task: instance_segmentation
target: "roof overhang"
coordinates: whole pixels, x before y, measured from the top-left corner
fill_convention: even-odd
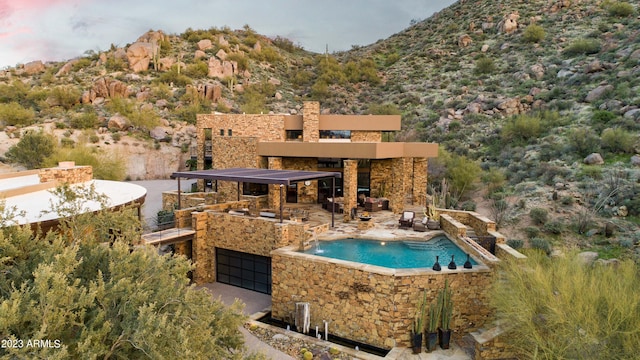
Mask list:
[[[258,155],[263,156],[286,157],[323,157],[342,158],[346,157],[354,159],[383,159],[408,157],[423,158],[433,158],[438,156],[438,143],[432,143],[376,142],[332,142],[328,141],[316,142],[259,142],[257,149]]]
[[[247,182],[263,184],[273,184],[290,185],[298,182],[332,177],[337,178],[341,178],[341,173],[337,172],[304,171],[248,168],[231,168],[229,169],[217,169],[175,172],[170,177],[174,178],[201,179],[240,182]]]

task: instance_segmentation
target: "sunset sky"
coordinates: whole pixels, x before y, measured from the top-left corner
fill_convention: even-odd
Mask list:
[[[50,61],[62,61],[83,55],[88,49],[97,52],[110,49],[111,44],[121,47],[133,42],[147,30],[161,30],[169,34],[181,34],[186,28],[199,29],[220,28],[227,26],[233,29],[240,29],[246,24],[260,34],[272,37],[283,36],[310,51],[323,52],[328,45],[329,52],[348,50],[354,45],[367,45],[388,37],[408,27],[412,19],[421,20],[454,3],[454,0],[325,0],[321,1],[287,0],[137,0],[0,0],[0,69],[35,60]]]

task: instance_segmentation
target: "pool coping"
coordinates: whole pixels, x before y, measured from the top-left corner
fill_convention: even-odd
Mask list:
[[[349,239],[360,239],[386,241],[398,241],[413,240],[428,241],[437,236],[445,236],[464,252],[469,254],[477,264],[470,269],[466,269],[461,265],[457,266],[456,270],[448,269],[446,265],[442,267],[440,271],[436,271],[429,267],[397,269],[345,260],[332,258],[319,255],[309,254],[303,253],[299,251],[300,245],[291,245],[276,249],[271,252],[272,256],[276,254],[281,256],[302,258],[318,262],[343,266],[369,272],[387,276],[405,276],[431,274],[445,274],[467,272],[482,272],[491,271],[490,267],[480,260],[481,255],[465,251],[465,247],[458,240],[451,237],[443,231],[439,231],[420,236],[406,236],[400,237],[394,234],[387,236],[377,236],[370,234],[338,234],[327,236],[318,236],[317,241],[331,241]],[[314,240],[310,240],[305,243],[305,249],[311,247]]]

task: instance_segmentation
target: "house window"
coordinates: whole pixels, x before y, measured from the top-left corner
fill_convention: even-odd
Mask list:
[[[224,136],[225,132],[224,129],[220,129],[220,136]]]
[[[350,139],[351,137],[351,131],[349,130],[320,130],[319,133],[320,139]]]
[[[286,130],[286,140],[301,140],[303,135],[303,131],[301,130]]]
[[[244,182],[243,185],[243,195],[257,196],[262,195],[267,195],[268,193],[268,185],[266,184],[252,183],[248,182]]]
[[[232,136],[232,129],[228,129],[228,136]]]

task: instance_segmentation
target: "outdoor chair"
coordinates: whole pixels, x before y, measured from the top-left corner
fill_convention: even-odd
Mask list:
[[[415,212],[411,211],[404,211],[401,218],[399,220],[399,227],[403,228],[403,227],[407,228],[411,228],[413,224],[413,222],[415,218]]]
[[[425,216],[421,221],[414,221],[413,224],[413,230],[416,231],[421,232],[425,232],[427,231],[427,227],[428,217]]]

